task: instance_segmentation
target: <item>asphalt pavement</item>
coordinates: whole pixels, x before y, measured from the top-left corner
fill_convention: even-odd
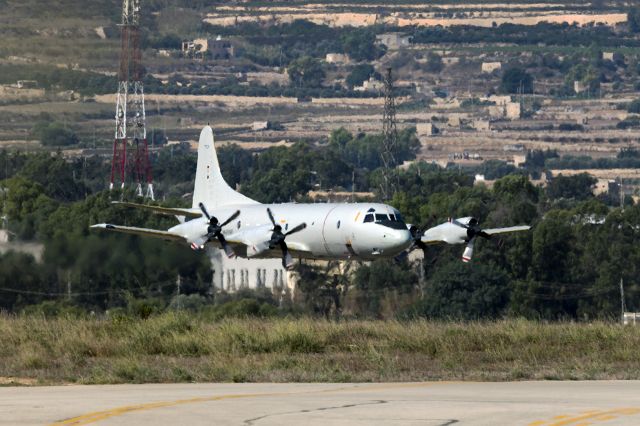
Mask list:
[[[527,425],[531,426],[588,425],[640,425],[640,381],[548,381],[499,383],[455,382],[332,384],[309,384],[305,383],[275,384],[265,383],[112,385],[29,387],[0,387],[0,425],[218,425],[275,426],[300,425],[420,425],[424,426],[447,425]]]

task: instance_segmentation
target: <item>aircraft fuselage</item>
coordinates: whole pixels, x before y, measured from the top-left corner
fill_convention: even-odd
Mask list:
[[[410,246],[412,242],[411,235],[397,210],[388,205],[376,203],[329,203],[303,204],[287,203],[285,204],[264,204],[229,206],[210,211],[218,220],[223,221],[237,210],[241,212],[239,217],[222,229],[223,235],[230,237],[246,228],[263,232],[267,240],[273,226],[267,214],[267,208],[271,208],[277,224],[281,225],[284,233],[303,222],[307,225],[305,229],[287,237],[286,241],[295,257],[321,259],[352,259],[371,260],[382,257],[394,257]],[[179,234],[192,241],[202,234],[208,225],[205,217],[194,219],[171,228],[169,232]],[[251,251],[235,253],[243,257],[253,257]],[[254,257],[274,257],[273,254],[259,253]],[[295,250],[303,246],[307,250]]]

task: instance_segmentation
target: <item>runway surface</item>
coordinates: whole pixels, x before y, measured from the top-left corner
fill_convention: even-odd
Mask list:
[[[0,387],[0,424],[5,425],[173,425],[243,425],[250,426],[323,425],[527,425],[531,426],[588,425],[640,425],[640,381],[558,382],[560,381],[495,383],[453,382],[341,384],[174,384],[32,387]]]

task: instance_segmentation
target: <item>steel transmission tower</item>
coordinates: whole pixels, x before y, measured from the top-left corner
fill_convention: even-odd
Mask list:
[[[385,99],[383,117],[383,150],[381,156],[383,167],[383,177],[382,192],[385,199],[391,198],[396,191],[398,186],[398,176],[396,172],[397,160],[397,134],[396,121],[395,98],[393,91],[392,69],[388,67],[384,81],[384,91]]]
[[[149,158],[146,131],[146,119],[142,78],[143,71],[140,43],[140,29],[139,25],[140,11],[140,0],[123,0],[122,12],[120,65],[118,75],[119,79],[116,103],[116,124],[110,182],[110,189],[114,187],[114,182],[119,179],[123,189],[128,171],[132,174],[137,184],[136,192],[140,196],[144,196],[154,199],[151,168]],[[129,148],[132,152],[132,158],[127,157]],[[146,184],[146,190],[143,194],[143,184]]]

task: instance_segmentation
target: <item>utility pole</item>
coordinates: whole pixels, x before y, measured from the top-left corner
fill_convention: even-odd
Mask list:
[[[396,117],[395,96],[393,92],[393,86],[392,69],[388,67],[384,81],[384,94],[385,96],[383,118],[383,150],[381,154],[381,158],[383,165],[383,175],[382,192],[384,199],[390,199],[396,191],[398,187],[398,175],[396,171],[397,161],[397,136]]]
[[[626,311],[625,300],[624,293],[623,278],[621,278],[620,281],[620,286],[621,306],[621,320],[624,324],[624,315]]]
[[[151,169],[149,159],[146,129],[146,115],[144,101],[144,92],[142,80],[144,71],[143,69],[140,42],[140,0],[122,0],[121,46],[118,89],[116,100],[116,124],[110,181],[110,189],[113,189],[116,178],[120,180],[122,189],[125,185],[127,171],[131,168],[137,184],[136,193],[140,196],[145,196],[153,200],[154,196]],[[133,151],[133,158],[129,160],[127,152],[129,148]],[[144,181],[147,187],[144,195],[142,187]],[[128,139],[132,135],[130,148]]]

